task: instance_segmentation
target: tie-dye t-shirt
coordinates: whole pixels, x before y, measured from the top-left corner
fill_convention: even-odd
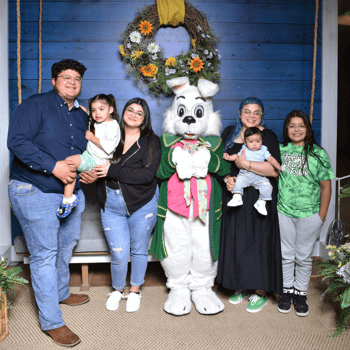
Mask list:
[[[316,158],[312,156],[308,155],[308,166],[304,164],[304,176],[303,176],[301,167],[304,157],[303,146],[296,146],[289,142],[286,147],[280,143],[281,163],[285,165],[285,171],[279,173],[278,184],[278,199],[277,208],[280,213],[293,218],[301,218],[309,216],[319,212],[320,206],[320,188],[319,181],[329,180],[335,177],[331,166],[329,158],[325,150],[314,144],[313,151],[320,159],[322,163]]]

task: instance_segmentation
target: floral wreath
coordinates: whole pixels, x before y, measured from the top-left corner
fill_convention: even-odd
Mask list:
[[[188,52],[182,52],[178,55],[174,57],[165,58],[164,53],[160,46],[154,42],[153,37],[160,26],[157,5],[145,6],[140,14],[130,23],[125,31],[122,35],[123,45],[119,45],[119,51],[124,63],[127,65],[127,73],[131,73],[135,76],[135,81],[142,85],[146,84],[152,94],[159,95],[172,93],[166,84],[166,80],[178,77],[188,76],[191,85],[197,85],[199,78],[204,78],[215,83],[219,82],[220,74],[217,67],[220,63],[220,56],[218,52],[214,47],[219,41],[210,28],[207,20],[204,15],[189,3],[185,1],[185,19],[183,25],[190,35],[192,47]]]

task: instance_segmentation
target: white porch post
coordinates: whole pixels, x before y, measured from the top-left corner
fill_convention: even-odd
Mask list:
[[[337,94],[338,89],[337,85],[338,81],[338,24],[337,20],[338,14],[338,0],[322,0],[322,21],[323,25],[322,30],[322,130],[321,134],[322,146],[328,153],[334,172],[336,172],[337,146]],[[327,260],[327,252],[325,248],[325,241],[328,228],[331,222],[335,217],[335,207],[336,203],[335,196],[335,181],[332,181],[332,195],[327,217],[321,233],[318,255]]]
[[[9,152],[7,148],[7,136],[9,121],[9,94],[8,65],[8,0],[1,0],[0,3],[0,100],[1,110],[0,147],[0,158],[1,162],[0,171],[0,221],[1,225],[0,236],[0,255],[11,260],[11,227],[10,206],[8,198],[9,159]]]

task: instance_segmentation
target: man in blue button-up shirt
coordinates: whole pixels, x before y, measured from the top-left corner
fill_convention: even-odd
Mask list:
[[[85,150],[87,142],[85,138],[88,116],[85,108],[79,105],[77,98],[81,91],[83,75],[86,69],[84,65],[71,59],[67,59],[54,64],[52,68],[52,84],[54,89],[50,92],[31,96],[18,106],[10,121],[8,137],[8,147],[14,156],[10,174],[9,197],[13,211],[21,226],[26,240],[30,256],[31,279],[39,311],[40,327],[49,334],[57,344],[68,346],[74,346],[80,342],[80,338],[68,328],[62,318],[62,312],[59,307],[59,303],[70,305],[79,305],[89,301],[89,296],[80,294],[70,294],[69,289],[69,263],[74,248],[80,237],[81,216],[85,205],[84,195],[77,180],[76,191],[82,200],[70,216],[61,220],[56,217],[56,210],[62,201],[63,184],[70,183],[75,179],[76,173],[65,158],[71,155],[80,154]]]

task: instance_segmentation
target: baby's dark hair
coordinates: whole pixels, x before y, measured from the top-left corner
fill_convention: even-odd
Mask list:
[[[108,106],[113,107],[113,111],[111,114],[111,118],[115,120],[119,123],[119,116],[117,111],[116,102],[115,98],[113,94],[105,95],[107,94],[98,94],[91,98],[90,98],[88,102],[89,106],[89,113],[90,131],[95,134],[95,129],[94,127],[95,121],[92,117],[91,110],[91,106],[93,102],[100,101],[105,102]]]
[[[58,62],[57,62],[53,64],[51,70],[53,80],[54,79],[58,78],[57,77],[62,71],[67,70],[73,70],[77,72],[83,77],[84,74],[87,68],[81,63],[75,60],[71,59],[65,59]]]
[[[250,127],[246,129],[244,133],[244,140],[246,141],[247,138],[253,135],[257,134],[261,136],[262,138],[262,133],[260,129],[257,127]]]

